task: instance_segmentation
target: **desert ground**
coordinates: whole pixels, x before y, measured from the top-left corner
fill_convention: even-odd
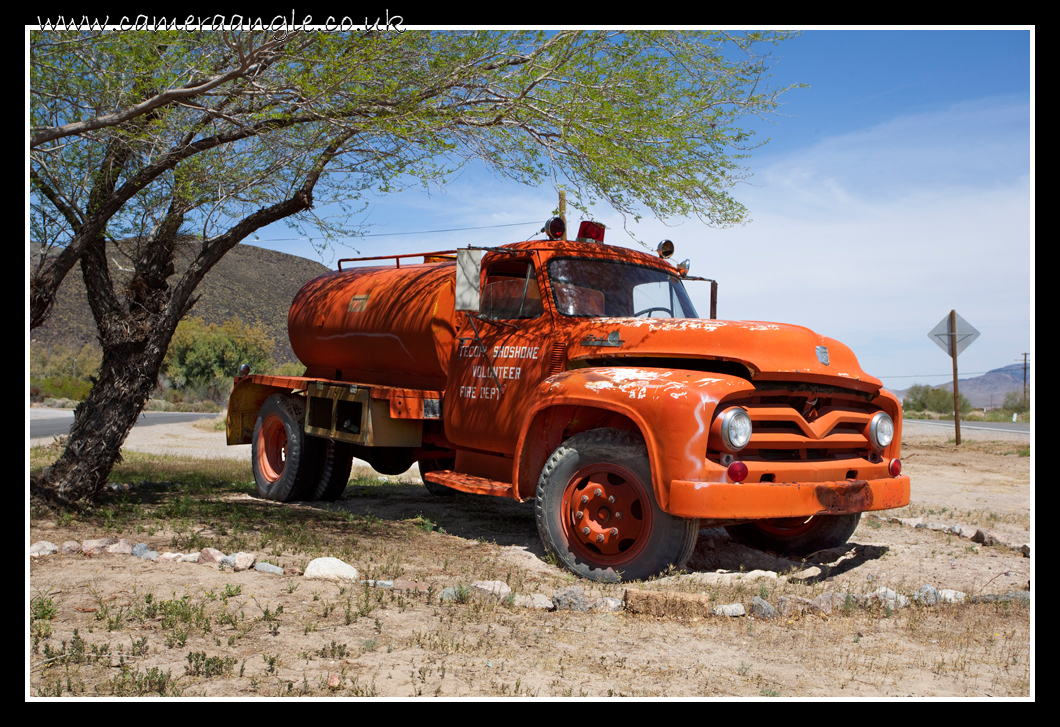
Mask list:
[[[1030,436],[963,429],[959,448],[945,431],[906,422],[901,460],[913,483],[910,507],[864,516],[848,546],[794,561],[735,545],[721,528],[704,528],[686,571],[645,582],[606,585],[580,580],[548,561],[536,534],[532,505],[480,496],[433,497],[423,488],[415,469],[399,477],[383,477],[361,467],[339,502],[280,504],[258,500],[248,485],[212,487],[211,480],[249,482],[249,446],[224,447],[224,432],[189,424],[134,429],[111,483],[133,483],[130,491],[108,494],[95,513],[70,516],[30,508],[27,543],[124,538],[157,551],[240,550],[288,570],[282,575],[188,562],[161,563],[118,554],[60,554],[31,558],[27,567],[27,689],[30,697],[169,696],[237,698],[288,697],[786,698],[1033,697],[1032,609],[1027,598],[1008,595],[1030,590],[1032,559],[1017,547],[1033,543]],[[370,583],[333,583],[300,576],[313,557],[340,557]],[[590,603],[613,598],[586,612],[528,607],[526,596],[552,596],[579,587]],[[965,602],[925,604],[909,598],[925,585],[961,592]],[[933,526],[960,524],[996,537],[985,545]],[[512,591],[508,598],[483,596],[472,583],[500,580]],[[906,603],[860,597],[883,588],[911,599]],[[742,604],[743,616],[713,615],[712,606]],[[655,597],[655,609],[636,608],[630,591]],[[756,596],[779,610],[772,618],[751,610]],[[839,596],[831,610],[817,606],[828,592]],[[144,467],[167,473],[143,480]]]

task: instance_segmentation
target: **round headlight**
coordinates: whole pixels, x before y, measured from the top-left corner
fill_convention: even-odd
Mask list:
[[[873,447],[879,449],[884,449],[891,443],[894,433],[894,424],[892,419],[886,413],[879,412],[872,417],[869,427],[869,440]]]
[[[746,410],[740,407],[734,407],[725,411],[721,416],[721,435],[725,448],[733,452],[738,451],[745,447],[750,441],[752,430],[751,418]]]

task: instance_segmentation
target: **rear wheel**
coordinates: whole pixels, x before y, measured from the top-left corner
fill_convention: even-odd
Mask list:
[[[414,462],[411,449],[400,447],[372,447],[365,450],[367,460],[374,470],[385,475],[400,475],[410,469]]]
[[[335,501],[339,499],[344,491],[349,481],[354,457],[354,449],[352,444],[330,440],[321,440],[324,444],[324,452],[322,460],[321,475],[311,494],[311,499],[323,501]]]
[[[569,569],[582,577],[600,581],[641,580],[683,565],[694,548],[698,534],[698,520],[678,518],[662,511],[652,491],[650,465],[643,439],[635,433],[620,429],[597,429],[575,435],[559,446],[546,463],[537,488],[536,515],[538,530],[546,549]]]
[[[819,515],[810,517],[782,518],[744,523],[725,527],[733,540],[749,547],[781,554],[804,556],[814,552],[844,545],[853,534],[860,520],[861,513],[838,515]]]
[[[421,460],[418,464],[424,486],[432,496],[447,497],[455,495],[458,491],[446,486],[432,482],[425,477],[426,473],[447,469],[452,466],[452,459],[436,459],[432,460]]]
[[[294,395],[277,394],[268,398],[261,407],[252,438],[252,462],[257,491],[262,498],[284,502],[304,499],[311,494],[311,489],[319,475],[323,441],[306,435],[304,431],[305,403],[303,399]]]

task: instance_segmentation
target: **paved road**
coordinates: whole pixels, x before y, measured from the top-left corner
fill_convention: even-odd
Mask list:
[[[970,430],[989,431],[1015,433],[1030,434],[1030,424],[1024,423],[998,422],[969,422],[961,421],[961,431]],[[945,427],[952,431],[954,430],[954,421],[903,419],[903,429],[912,425],[921,425],[935,427]]]
[[[73,412],[69,410],[62,410],[43,408],[30,408],[30,439],[47,438],[68,434],[73,420]],[[160,424],[170,424],[190,422],[203,418],[213,418],[217,414],[201,413],[161,412],[144,412],[139,418],[135,427],[142,427]]]

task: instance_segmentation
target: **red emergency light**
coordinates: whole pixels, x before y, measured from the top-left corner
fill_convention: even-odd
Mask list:
[[[580,223],[577,239],[578,242],[593,242],[602,243],[604,239],[604,226],[594,222],[585,220]]]

